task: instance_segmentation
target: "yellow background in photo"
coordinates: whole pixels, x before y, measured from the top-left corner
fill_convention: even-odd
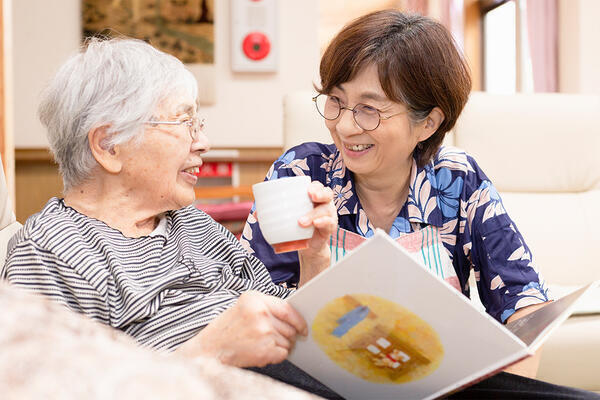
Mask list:
[[[376,296],[363,294],[354,294],[335,299],[323,307],[314,319],[312,326],[312,336],[322,350],[338,365],[353,374],[365,380],[377,383],[391,383],[398,384],[410,382],[425,377],[438,367],[444,355],[444,350],[438,335],[428,324],[415,314],[388,300]],[[333,331],[340,325],[337,321],[344,315],[360,306],[368,306],[369,314],[340,337],[334,336]]]

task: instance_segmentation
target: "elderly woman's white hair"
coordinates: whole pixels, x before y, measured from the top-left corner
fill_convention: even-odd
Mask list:
[[[113,146],[142,136],[144,122],[150,119],[161,101],[177,93],[188,93],[197,99],[197,81],[178,59],[162,52],[142,41],[133,39],[107,39],[91,38],[78,54],[70,58],[60,69],[43,94],[38,111],[42,123],[47,127],[50,146],[63,178],[65,192],[88,178],[97,164],[89,148],[88,133],[92,128],[106,126],[111,136],[106,146]]]

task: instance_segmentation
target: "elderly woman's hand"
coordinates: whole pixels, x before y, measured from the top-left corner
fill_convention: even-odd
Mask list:
[[[312,237],[309,241],[308,248],[299,251],[300,271],[300,276],[299,285],[301,286],[330,265],[330,251],[328,246],[330,235],[335,232],[337,225],[337,212],[333,203],[333,193],[331,189],[323,186],[319,181],[312,181],[308,190],[309,196],[315,206],[311,212],[299,219],[298,223],[304,227],[314,226],[314,233]]]
[[[307,325],[301,315],[290,305],[282,299],[255,291],[247,291],[242,294],[236,304],[224,312],[203,329],[199,334],[185,343],[177,352],[189,357],[201,355],[217,358],[225,364],[241,367],[260,366],[279,363],[286,359],[295,341],[298,334],[307,335]]]

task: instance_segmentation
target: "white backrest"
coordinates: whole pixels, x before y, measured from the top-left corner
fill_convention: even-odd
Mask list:
[[[564,94],[533,94],[499,95],[473,92],[454,130],[456,146],[471,153],[501,193],[506,210],[516,224],[532,251],[534,264],[538,266],[547,280],[554,285],[578,285],[600,278],[600,264],[595,250],[600,247],[600,139],[600,126],[597,121],[600,114],[600,96]]]
[[[466,150],[476,158],[499,190],[515,192],[558,192],[569,193],[600,189],[600,166],[598,162],[600,151],[600,126],[597,121],[600,116],[600,96],[564,94],[528,94],[502,95],[473,92],[455,128],[455,145]]]

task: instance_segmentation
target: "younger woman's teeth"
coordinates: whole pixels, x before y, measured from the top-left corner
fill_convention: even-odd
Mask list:
[[[184,172],[186,172],[192,174],[196,174],[200,172],[200,167],[198,166],[194,166],[196,167],[191,167],[184,170]]]
[[[351,146],[347,145],[346,148],[353,151],[362,151],[372,147],[372,144],[368,144],[364,145],[362,144],[360,145],[353,145]]]

